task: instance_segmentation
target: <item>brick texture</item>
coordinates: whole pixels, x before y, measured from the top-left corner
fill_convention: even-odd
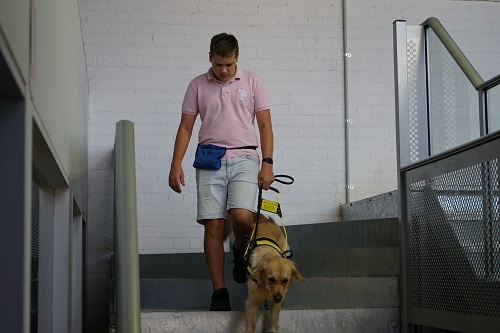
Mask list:
[[[241,53],[239,66],[262,75],[270,97],[275,133],[275,172],[295,176],[296,184],[282,189],[282,202],[287,223],[294,224],[335,221],[339,219],[339,205],[345,202],[345,155],[344,120],[342,2],[321,0],[268,2],[250,1],[205,3],[201,1],[102,1],[80,0],[83,34],[88,65],[90,94],[90,196],[102,197],[110,187],[102,184],[109,182],[115,123],[123,118],[135,122],[136,141],[139,229],[157,227],[157,232],[140,233],[140,249],[141,253],[189,251],[202,251],[199,247],[175,249],[175,242],[159,242],[160,238],[202,238],[201,231],[181,236],[164,232],[172,225],[189,230],[199,228],[194,221],[196,200],[194,171],[191,166],[196,140],[194,135],[184,163],[188,184],[180,196],[168,188],[168,170],[184,92],[190,79],[208,69],[208,44],[211,36],[223,30],[235,34],[240,42]],[[499,53],[498,43],[490,43],[500,32],[492,12],[498,10],[498,3],[446,1],[403,2],[386,0],[374,6],[360,0],[352,0],[347,5],[347,50],[352,56],[348,60],[350,131],[351,201],[390,191],[397,187],[395,136],[392,36],[392,21],[403,18],[410,24],[418,24],[430,16],[437,16],[483,75],[487,79],[495,74],[495,54]]]
[[[203,252],[203,229],[196,224],[196,194],[194,170],[191,166],[196,145],[194,134],[183,164],[187,185],[179,195],[168,188],[168,174],[183,96],[188,83],[192,78],[208,69],[209,40],[214,34],[225,31],[234,34],[240,42],[240,66],[261,75],[269,95],[275,135],[275,173],[289,174],[297,180],[293,186],[278,186],[286,224],[300,224],[336,221],[340,220],[340,205],[346,201],[344,113],[344,51],[352,54],[348,60],[348,108],[351,120],[349,140],[351,176],[350,200],[357,200],[397,189],[397,179],[392,26],[393,20],[404,19],[411,25],[418,25],[430,16],[437,16],[486,81],[498,73],[498,56],[500,52],[498,16],[499,4],[495,2],[469,1],[417,1],[384,0],[372,4],[364,0],[347,0],[347,49],[343,50],[342,4],[340,0],[287,0],[271,1],[249,0],[232,1],[172,0],[125,1],[107,0],[79,0],[90,87],[89,144],[89,190],[90,274],[89,303],[101,303],[107,269],[102,263],[112,248],[112,155],[115,125],[118,120],[129,119],[135,123],[136,141],[139,241],[140,253]],[[93,312],[88,315],[97,322],[103,319]],[[88,324],[92,332],[105,331]]]

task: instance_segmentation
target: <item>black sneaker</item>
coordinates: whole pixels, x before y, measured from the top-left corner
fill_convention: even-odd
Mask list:
[[[244,256],[245,250],[243,249],[236,249],[233,243],[233,247],[232,247],[234,259],[233,261],[234,265],[233,270],[233,276],[234,280],[238,283],[246,283],[247,281],[247,277]]]
[[[221,288],[217,290],[212,294],[211,302],[210,311],[231,311],[231,307],[230,303],[229,294],[227,290],[227,288]]]

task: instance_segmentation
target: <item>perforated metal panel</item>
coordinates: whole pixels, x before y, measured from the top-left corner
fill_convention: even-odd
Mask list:
[[[40,212],[39,214],[40,204],[39,200],[40,196],[40,189],[38,185],[32,180],[31,193],[32,202],[31,207],[31,257],[39,257],[39,228]]]
[[[410,184],[408,190],[409,240],[411,300],[412,307],[469,315],[493,317],[500,318],[500,238],[498,184],[498,160],[494,159],[449,172]]]
[[[400,70],[397,81],[402,83],[400,88],[406,88],[406,94],[398,95],[398,121],[400,122],[399,131],[400,129],[399,138],[403,144],[399,145],[400,153],[400,161],[405,165],[417,162],[428,157],[429,153],[428,117],[427,112],[427,77],[426,72],[421,70],[425,65],[425,58],[426,52],[423,41],[425,40],[424,32],[421,27],[409,27],[407,31],[404,47],[398,47],[398,57],[405,59],[404,64],[400,63],[397,66],[404,66],[404,70]]]
[[[418,91],[417,86],[418,78],[417,80],[418,70],[418,56],[417,45],[414,40],[410,40],[407,42],[408,88],[408,97],[409,129],[410,145],[409,149],[410,157],[410,162],[416,162],[420,160],[419,151],[419,142],[418,109]]]

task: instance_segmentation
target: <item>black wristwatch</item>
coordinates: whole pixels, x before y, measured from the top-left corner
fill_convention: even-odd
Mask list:
[[[268,157],[265,158],[264,159],[263,157],[262,162],[265,162],[269,164],[273,165],[273,159]]]

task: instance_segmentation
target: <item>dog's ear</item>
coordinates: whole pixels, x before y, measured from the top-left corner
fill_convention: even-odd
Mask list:
[[[304,282],[306,281],[304,277],[302,277],[302,276],[296,268],[295,265],[292,265],[292,277],[298,280],[299,281]]]
[[[256,282],[259,288],[261,288],[265,287],[265,280],[263,277],[265,270],[265,268],[263,264],[261,264],[257,270],[253,272],[253,274],[249,276],[249,279],[251,279]]]

